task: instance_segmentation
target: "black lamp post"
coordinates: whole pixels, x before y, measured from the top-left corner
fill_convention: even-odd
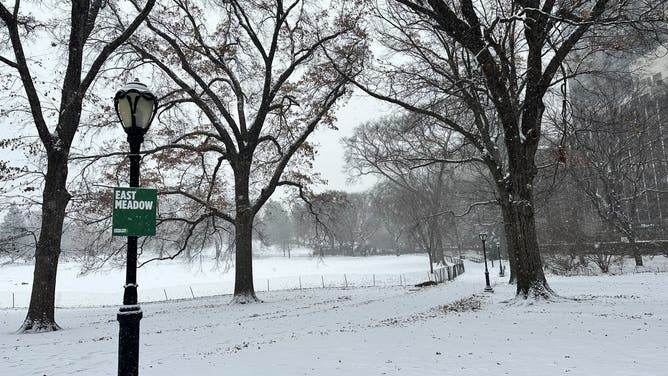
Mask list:
[[[504,269],[502,265],[501,258],[501,253],[500,242],[497,241],[495,244],[498,255],[499,267],[499,277],[504,277]]]
[[[486,246],[485,244],[487,237],[487,233],[483,232],[482,231],[479,235],[479,236],[482,242],[483,247],[483,251],[485,268],[485,274],[486,286],[484,290],[486,292],[493,292],[493,290],[490,284],[489,274],[487,266],[486,250]]]
[[[150,92],[146,86],[136,80],[127,84],[117,92],[114,98],[114,107],[127,135],[127,140],[130,146],[130,187],[139,187],[140,163],[140,151],[144,136],[150,125],[157,111],[157,99],[154,94]],[[126,281],[124,286],[123,305],[116,316],[120,326],[119,337],[118,376],[138,376],[139,344],[139,324],[142,317],[142,312],[138,303],[136,275],[137,267],[137,236],[128,236],[127,247]]]

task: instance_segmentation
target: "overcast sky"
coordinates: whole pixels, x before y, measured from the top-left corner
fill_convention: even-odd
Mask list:
[[[350,183],[345,171],[344,150],[342,139],[351,136],[355,128],[361,124],[385,116],[397,109],[358,91],[357,90],[345,107],[341,108],[337,113],[337,120],[336,124],[339,130],[319,129],[312,136],[311,141],[318,144],[318,151],[314,163],[314,172],[320,173],[322,177],[329,182],[325,185],[320,185],[314,188],[319,192],[330,190],[361,191],[370,188],[376,180],[374,177],[366,177]]]

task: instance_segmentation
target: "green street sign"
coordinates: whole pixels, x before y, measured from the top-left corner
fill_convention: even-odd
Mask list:
[[[113,193],[112,232],[112,236],[154,236],[156,232],[157,190],[153,189],[120,187],[115,187]]]

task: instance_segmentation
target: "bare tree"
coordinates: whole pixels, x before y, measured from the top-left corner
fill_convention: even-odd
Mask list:
[[[216,1],[207,3],[183,0],[163,2],[147,23],[147,31],[130,43],[138,65],[148,63],[157,68],[156,75],[169,81],[164,90],[163,107],[159,119],[164,130],[155,136],[157,148],[147,151],[164,167],[153,174],[164,196],[186,197],[191,203],[186,226],[194,230],[208,219],[233,223],[236,260],[234,301],[242,303],[257,301],[253,284],[252,256],[253,219],[277,188],[283,186],[301,188],[309,181],[308,167],[314,151],[306,140],[319,126],[333,126],[333,109],[347,97],[346,81],[323,54],[324,49],[335,56],[346,75],[354,76],[365,56],[364,34],[359,25],[361,12],[354,2],[343,2],[339,8],[327,10],[305,1]]]
[[[384,230],[388,232],[389,238],[389,243],[396,254],[399,255],[411,247],[412,240],[409,231],[415,224],[410,216],[405,215],[406,211],[405,203],[400,194],[396,198],[399,188],[388,181],[381,181],[373,187],[374,202],[378,213],[378,219]]]
[[[310,195],[307,202],[297,214],[301,217],[300,221],[311,233],[311,244],[319,251],[321,256],[328,254],[335,254],[354,255],[356,247],[367,234],[363,229],[368,213],[360,214],[368,209],[367,205],[369,201],[364,198],[364,194],[352,194],[342,191],[326,191],[324,192]]]
[[[311,194],[306,202],[301,201],[293,205],[292,213],[300,233],[305,243],[313,248],[316,253],[322,258],[327,253],[331,254],[338,253],[335,249],[337,241],[339,249],[341,247],[340,240],[336,238],[337,226],[345,212],[345,208],[348,204],[347,196],[344,192],[336,191],[327,191],[316,194]]]
[[[53,331],[59,329],[54,316],[54,305],[57,267],[61,249],[61,241],[66,208],[71,197],[67,189],[69,153],[78,130],[87,93],[105,63],[118,47],[127,40],[147,16],[156,0],[147,0],[144,6],[125,29],[112,28],[103,20],[110,15],[107,11],[118,12],[118,4],[100,0],[71,2],[70,18],[66,20],[40,20],[21,7],[21,2],[16,0],[13,6],[0,5],[0,17],[4,25],[3,29],[11,43],[10,56],[0,56],[0,62],[15,71],[20,78],[24,98],[28,105],[28,112],[37,132],[41,146],[46,153],[46,166],[43,177],[41,228],[35,252],[35,269],[30,302],[27,315],[20,331],[25,332]],[[51,27],[59,28],[56,34],[69,36],[62,42],[68,46],[64,52],[66,60],[62,74],[52,74],[56,79],[42,79],[32,72],[44,62],[32,58],[30,48],[37,35]]]
[[[590,48],[594,43],[586,44],[589,35],[601,44],[618,36],[617,29],[646,25],[636,22],[643,17],[659,23],[663,18],[655,4],[603,0],[575,2],[567,1],[516,1],[479,4],[471,0],[448,1],[438,0],[395,0],[379,6],[376,15],[379,21],[380,40],[393,58],[380,60],[366,81],[356,80],[357,85],[374,97],[396,104],[410,111],[422,114],[459,133],[477,152],[475,158],[486,167],[496,187],[502,212],[511,265],[511,279],[517,282],[517,296],[523,298],[532,297],[549,298],[552,294],[544,275],[535,230],[533,180],[537,173],[535,157],[541,137],[546,98],[550,96],[552,87],[576,71],[578,67],[568,67],[566,59],[577,48]]]
[[[261,236],[262,242],[271,245],[278,245],[282,251],[284,256],[291,257],[291,244],[293,240],[294,232],[294,227],[291,217],[286,209],[282,207],[281,202],[269,200],[265,206],[262,213],[260,226],[256,225]]]
[[[349,245],[348,250],[350,255],[364,255],[368,253],[369,243],[371,239],[378,230],[380,225],[377,214],[373,204],[373,197],[367,192],[361,193],[347,193],[347,204],[338,224],[338,238]]]
[[[376,174],[389,183],[392,198],[402,205],[397,215],[404,217],[400,220],[405,223],[405,230],[428,252],[431,271],[434,263],[444,263],[443,240],[446,230],[445,223],[449,220],[452,207],[449,203],[454,171],[454,163],[461,163],[464,159],[454,158],[455,154],[461,155],[464,149],[460,143],[454,141],[453,133],[434,124],[431,119],[413,115],[378,120],[358,127],[353,136],[345,140],[347,148],[346,157],[349,168],[354,175]]]

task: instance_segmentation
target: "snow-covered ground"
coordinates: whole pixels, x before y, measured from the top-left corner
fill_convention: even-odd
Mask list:
[[[480,264],[466,263],[467,272],[455,281],[422,289],[403,286],[313,289],[261,292],[262,304],[229,305],[230,296],[143,304],[144,317],[141,322],[140,375],[365,375],[657,375],[668,375],[668,273],[637,273],[618,276],[550,277],[550,284],[563,298],[551,303],[519,304],[511,300],[514,290],[491,273],[495,290],[494,294],[482,294],[484,280]],[[117,307],[108,307],[59,309],[56,314],[63,331],[33,335],[13,335],[25,314],[23,309],[0,309],[0,375],[116,375],[118,324],[115,319]]]

